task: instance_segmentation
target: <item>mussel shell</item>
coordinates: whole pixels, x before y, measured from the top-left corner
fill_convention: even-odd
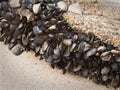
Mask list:
[[[112,50],[109,52],[116,55],[120,55],[120,51],[118,50]]]
[[[95,55],[97,50],[95,49],[97,48],[94,48],[90,50],[85,54],[85,57],[86,59],[91,56]]]
[[[103,61],[110,61],[111,57],[111,56],[110,52],[105,52],[100,55],[102,56],[100,56]]]
[[[80,75],[83,77],[87,78],[88,76],[89,71],[86,69],[85,69],[81,71]]]
[[[111,65],[112,71],[117,71],[119,68],[117,63],[115,63]]]
[[[81,65],[76,66],[78,67],[74,67],[73,71],[76,72],[77,72],[82,68]]]
[[[104,81],[104,82],[108,80],[108,76],[107,75],[103,75],[102,77],[102,81]]]
[[[7,21],[3,21],[0,23],[0,27],[3,28],[9,28],[10,26],[10,25]]]
[[[70,46],[72,44],[72,40],[70,39],[64,39],[63,42],[65,45]]]
[[[3,17],[10,22],[16,18],[16,17],[13,13],[9,12],[6,13],[6,15],[5,13]]]
[[[47,4],[46,6],[47,10],[51,11],[55,9],[55,4]]]
[[[71,47],[70,52],[73,52],[77,44],[75,43],[73,43]]]
[[[84,52],[88,51],[91,47],[89,44],[83,41],[81,42],[80,43],[78,47],[78,50],[82,52]]]
[[[47,17],[43,14],[41,15],[40,16],[42,21],[46,21]]]
[[[101,74],[104,75],[109,73],[110,72],[110,68],[108,67],[103,67],[101,70]]]
[[[10,43],[8,46],[8,49],[10,50],[16,45],[14,43]]]
[[[53,59],[52,56],[49,56],[46,60],[46,62],[51,63]]]
[[[38,3],[33,5],[33,10],[34,14],[38,14],[41,10],[41,3]]]
[[[23,8],[18,9],[18,11],[17,11],[20,16],[20,18],[24,17],[25,16],[27,18],[27,22],[29,22],[33,21],[35,17],[34,16],[32,12],[28,9],[26,9],[22,7]]]
[[[33,29],[33,33],[36,35],[40,34],[41,32],[42,34],[42,30],[40,30],[40,28],[38,26],[34,26]]]
[[[29,42],[29,40],[28,36],[23,35],[22,38],[22,44],[25,46],[27,46]]]
[[[17,57],[19,55],[24,51],[24,47],[22,45],[18,44],[16,45],[11,49],[12,53],[16,55]]]
[[[2,1],[1,4],[1,9],[2,9],[6,11],[7,11],[9,7],[8,3],[6,1]]]
[[[48,28],[50,30],[55,30],[56,29],[56,25],[53,25]]]
[[[44,43],[42,46],[42,50],[43,52],[47,50],[48,46],[48,44],[49,43],[45,42]]]
[[[70,56],[70,47],[67,47],[67,48],[64,53],[64,57],[66,57]]]
[[[98,48],[97,49],[98,52],[102,52],[106,50],[106,47],[105,46],[101,46]]]
[[[115,61],[119,63],[120,61],[120,56],[119,56],[115,58]]]
[[[57,49],[54,49],[54,54],[60,56],[60,52],[59,48],[55,48]]]
[[[50,21],[51,24],[56,24],[57,22],[58,21],[54,18],[51,18]]]

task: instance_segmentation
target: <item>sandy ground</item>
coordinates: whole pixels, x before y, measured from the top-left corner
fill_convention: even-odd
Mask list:
[[[97,90],[112,90],[114,89],[107,88],[104,86],[94,84],[93,82],[86,79],[75,76],[69,74],[63,75],[61,71],[57,69],[53,69],[44,61],[39,61],[39,58],[34,57],[34,54],[31,52],[26,53],[26,52],[19,56],[15,56],[8,50],[7,46],[6,46],[1,43],[0,44],[0,90]]]

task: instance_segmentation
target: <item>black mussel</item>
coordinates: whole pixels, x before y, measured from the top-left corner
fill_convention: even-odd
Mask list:
[[[99,52],[102,52],[106,50],[106,47],[105,46],[101,46],[97,48],[98,53]]]
[[[24,47],[22,45],[18,44],[14,46],[11,50],[13,53],[14,54],[17,56],[21,54],[24,50]]]
[[[27,46],[29,42],[29,37],[25,35],[22,35],[22,44],[25,46]]]
[[[80,75],[83,77],[87,78],[89,73],[90,72],[86,69],[82,69],[84,70],[81,70]]]
[[[42,29],[41,31],[40,28],[38,26],[34,26],[33,28],[33,32],[36,36],[37,35],[42,33]]]
[[[102,81],[104,81],[104,82],[108,80],[108,75],[103,75],[102,77]]]
[[[73,72],[77,72],[81,70],[82,66],[81,68],[81,65],[79,65],[73,68]]]
[[[47,18],[44,14],[40,16],[42,21],[46,21]]]
[[[82,40],[79,44],[78,49],[80,52],[84,52],[88,51],[91,47],[92,46],[87,43],[83,41]]]
[[[94,49],[90,49],[85,55],[85,57],[86,59],[90,57],[91,56],[95,55],[97,50],[95,49],[97,48],[92,48]]]
[[[70,46],[72,44],[72,40],[70,39],[64,39],[63,42],[65,45]]]
[[[8,13],[5,13],[3,17],[10,22],[15,19],[16,16],[12,13],[10,12],[6,12]]]
[[[100,57],[102,57],[100,58],[104,61],[110,61],[111,60],[111,56],[110,52],[103,52]]]
[[[15,43],[11,43],[8,45],[8,49],[11,50],[15,45]]]
[[[2,10],[7,11],[9,7],[8,3],[6,1],[2,1],[1,4],[1,9],[4,9]]]
[[[42,20],[37,20],[36,22],[39,27],[43,25],[43,24]]]
[[[3,28],[9,28],[10,24],[6,21],[2,21],[0,24],[0,27]]]
[[[101,70],[101,74],[104,75],[108,74],[110,72],[110,68],[108,67],[103,67]]]

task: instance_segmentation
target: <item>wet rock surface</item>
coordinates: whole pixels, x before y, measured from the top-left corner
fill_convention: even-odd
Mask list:
[[[28,51],[32,50],[35,54],[36,57],[40,57],[40,60],[45,59],[52,67],[53,68],[58,68],[62,70],[64,75],[67,72],[87,78],[91,79],[95,82],[99,84],[102,84],[107,86],[111,85],[114,87],[119,87],[120,85],[119,79],[120,73],[119,69],[120,65],[119,63],[120,61],[120,56],[119,58],[120,53],[119,49],[110,44],[106,43],[102,41],[92,33],[88,33],[88,34],[82,32],[78,32],[70,27],[63,18],[62,16],[66,9],[67,4],[65,4],[65,2],[57,0],[38,0],[34,2],[34,0],[20,0],[20,6],[18,7],[11,7],[8,3],[8,1],[1,0],[0,3],[1,4],[0,11],[1,12],[0,19],[0,39],[4,44],[8,45],[9,49],[16,55],[20,55],[23,51]],[[61,2],[64,3],[65,7],[65,8],[62,7],[57,5],[57,4]],[[37,11],[36,9],[32,8],[37,8]]]

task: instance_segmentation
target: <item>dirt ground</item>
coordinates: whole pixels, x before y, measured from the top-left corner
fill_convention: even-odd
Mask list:
[[[34,54],[31,52],[26,52],[19,56],[15,56],[8,50],[7,46],[6,46],[1,43],[0,44],[0,90],[97,90],[114,90],[110,88],[106,88],[105,86],[98,85],[93,83],[93,82],[83,78],[75,76],[68,74],[63,75],[61,71],[57,69],[53,69],[44,61],[39,61],[39,58],[34,57]]]

